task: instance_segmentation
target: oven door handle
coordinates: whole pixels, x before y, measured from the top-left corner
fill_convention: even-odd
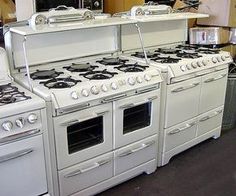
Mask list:
[[[32,130],[31,130],[24,132],[8,136],[4,137],[0,139],[0,144],[2,144],[6,143],[10,141],[14,141],[19,139],[27,137],[40,133],[40,129],[34,129]]]
[[[208,83],[216,81],[221,79],[227,76],[227,74],[222,74],[218,77],[212,78],[210,78],[204,81],[204,83]]]
[[[81,169],[79,169],[64,176],[65,178],[69,178],[85,173],[97,168],[107,164],[111,162],[113,160],[111,159],[106,159],[108,160],[103,160],[96,162],[92,165],[88,167]]]
[[[27,150],[23,150],[13,153],[3,156],[0,157],[0,163],[6,162],[20,157],[24,156],[33,152],[35,150],[31,149],[25,149]]]
[[[102,103],[106,103],[114,101],[121,99],[128,96],[126,95],[128,94],[121,94],[116,96],[115,96],[103,99],[102,102]]]
[[[146,103],[151,102],[158,98],[158,96],[154,96],[152,97],[146,99],[146,100],[139,102],[134,103],[130,103],[123,105],[118,108],[122,109],[126,109],[131,108],[135,106],[141,105]]]
[[[138,152],[147,148],[155,144],[157,142],[153,140],[153,141],[148,142],[143,144],[139,147],[131,150],[129,150],[118,155],[118,157],[125,157],[137,152]]]
[[[196,126],[196,122],[192,122],[194,123],[186,124],[186,126],[184,127],[175,129],[172,131],[167,134],[169,135],[173,135],[181,132],[194,126],[195,124]]]
[[[195,87],[201,84],[199,83],[201,82],[196,82],[198,83],[194,83],[188,86],[182,87],[177,88],[171,91],[172,93],[176,93],[184,91]]]
[[[216,116],[217,116],[223,112],[223,110],[219,110],[220,111],[216,111],[214,114],[210,116],[211,115],[207,116],[206,116],[199,120],[201,122],[207,121],[208,120]]]

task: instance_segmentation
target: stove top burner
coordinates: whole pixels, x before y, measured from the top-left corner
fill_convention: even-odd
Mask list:
[[[126,63],[126,62],[130,60],[125,59],[122,59],[118,57],[116,58],[104,58],[101,60],[96,62],[103,64],[104,65],[118,65]]]
[[[130,55],[138,58],[145,58],[144,52],[135,52],[135,54]],[[153,58],[157,56],[158,55],[160,54],[153,52],[154,53],[150,52],[146,52],[147,56],[147,58]]]
[[[180,51],[177,55],[177,57],[185,58],[192,59],[199,58],[203,56],[199,55],[197,54],[199,53],[191,52]]]
[[[180,49],[165,48],[158,48],[155,52],[166,54],[175,54],[181,51],[180,50]]]
[[[150,66],[144,66],[137,64],[139,63],[136,63],[132,64],[126,64],[116,67],[116,69],[117,69],[124,72],[143,72],[147,68]]]
[[[79,82],[81,82],[81,80],[77,80],[70,78],[72,77],[68,77],[66,78],[55,78],[42,82],[40,82],[40,84],[44,84],[44,86],[50,89],[55,88],[53,89],[57,89],[70,88],[74,86]]]
[[[158,63],[177,63],[182,59],[178,58],[173,58],[169,56],[167,57],[157,57],[150,60],[152,60]]]
[[[100,80],[109,79],[113,77],[115,75],[119,73],[114,72],[110,72],[105,69],[104,70],[98,71],[90,71],[79,75],[86,77],[84,78],[86,78],[90,80]]]
[[[12,84],[6,84],[8,85],[4,85],[0,86],[0,106],[21,101],[28,100],[26,99],[31,99],[31,97],[27,96],[26,96],[24,92],[20,92],[17,87],[13,86],[10,85]]]
[[[85,64],[81,63],[72,63],[72,65],[70,66],[66,66],[62,68],[69,70],[67,71],[76,72],[85,72],[95,70],[93,69],[98,68],[98,66],[94,66],[89,63],[83,63]]]
[[[187,45],[180,45],[176,46],[177,49],[186,50],[194,50],[199,48],[199,46],[195,45],[189,45],[185,44]]]
[[[195,51],[199,53],[206,54],[219,54],[220,50],[216,49],[201,48],[200,48],[195,50]]]
[[[36,72],[30,74],[30,77],[34,80],[42,80],[49,79],[57,77],[62,74],[64,73],[62,72],[58,72],[54,70],[56,69],[52,69],[50,70],[36,70]]]

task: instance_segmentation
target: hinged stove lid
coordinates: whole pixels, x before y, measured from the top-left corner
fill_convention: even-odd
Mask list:
[[[27,25],[10,28],[9,32],[10,36],[6,34],[5,41],[7,42],[9,55],[12,55],[14,69],[25,68],[25,62],[23,48],[23,44],[25,40],[26,52],[29,66],[30,66],[65,60],[107,53],[112,53],[119,50],[119,38],[118,34],[119,24],[135,23],[135,21],[126,19],[116,18],[109,18],[107,19],[99,19],[87,20],[77,24],[78,25],[67,23],[66,26],[53,26],[44,25],[39,29],[34,29]]]
[[[9,68],[8,61],[7,57],[6,52],[3,48],[0,48],[0,85],[3,85],[11,82],[12,80],[11,76],[10,78]]]
[[[186,13],[172,13],[170,14],[141,16],[133,17],[125,17],[127,18],[131,18],[137,21],[140,27],[145,47],[153,47],[167,44],[187,41],[188,35],[188,25],[187,20],[191,18],[207,17],[209,16],[204,14]],[[121,50],[125,52],[126,51],[139,49],[140,45],[139,36],[136,28],[132,25],[127,24],[121,27]]]

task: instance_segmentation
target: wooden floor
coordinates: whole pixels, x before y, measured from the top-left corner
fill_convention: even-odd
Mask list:
[[[158,168],[155,173],[148,175],[144,174],[104,192],[98,195],[101,196],[236,196],[236,128],[235,130],[225,131],[223,132],[222,137],[216,140],[212,139],[206,141],[172,158],[169,164],[161,168]]]

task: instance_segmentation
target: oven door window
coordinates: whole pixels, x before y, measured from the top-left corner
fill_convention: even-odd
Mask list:
[[[81,122],[72,125],[67,127],[68,147],[69,154],[71,154],[82,150],[96,145],[102,143],[103,143],[104,139],[103,130],[103,116],[101,116]]]
[[[123,129],[123,134],[127,134],[134,131],[150,126],[151,118],[151,109],[152,103],[150,102],[143,104],[130,108],[124,110]]]

